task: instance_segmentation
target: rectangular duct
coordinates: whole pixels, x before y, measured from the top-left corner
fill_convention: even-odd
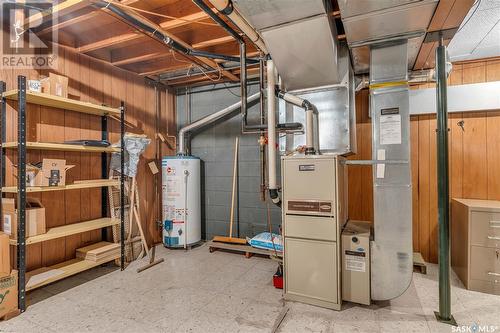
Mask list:
[[[330,85],[339,83],[342,78],[338,69],[338,44],[336,27],[332,17],[330,1],[316,0],[238,0],[233,2],[238,10],[261,34],[275,64],[280,74],[283,87],[288,91]]]
[[[408,287],[411,281],[413,268],[412,257],[412,186],[411,182],[409,94],[407,82],[407,40],[383,46],[371,47],[371,61],[370,84],[390,83],[387,85],[372,86],[370,90],[370,108],[372,119],[372,156],[377,161],[373,169],[374,189],[374,236],[371,246],[372,255],[371,260],[371,292],[373,300],[388,300],[400,296]]]
[[[347,154],[356,152],[356,125],[354,91],[354,78],[352,69],[350,65],[348,50],[346,44],[340,46],[339,53],[339,72],[342,78],[341,83],[337,85],[294,91],[294,94],[309,101],[316,106],[319,118],[318,127],[314,130],[319,131],[319,150],[324,154]],[[280,122],[294,122],[305,123],[305,115],[303,109],[280,100],[279,105],[279,112]],[[305,135],[296,134],[288,134],[280,139],[280,150],[283,152],[292,151],[298,146],[305,144]]]

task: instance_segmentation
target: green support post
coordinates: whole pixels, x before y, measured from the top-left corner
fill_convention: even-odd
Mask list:
[[[450,261],[450,243],[449,212],[449,196],[448,131],[447,86],[446,59],[446,48],[443,44],[443,39],[440,38],[439,45],[436,50],[436,78],[437,84],[436,88],[437,122],[437,157],[438,199],[439,252],[439,312],[435,312],[436,319],[441,322],[456,326],[457,324],[451,313]]]

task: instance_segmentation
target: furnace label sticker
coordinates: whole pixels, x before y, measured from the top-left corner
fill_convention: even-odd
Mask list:
[[[349,271],[364,272],[366,271],[366,254],[365,252],[361,252],[346,250],[345,253],[345,269]]]
[[[380,145],[400,144],[402,143],[401,126],[401,114],[385,114],[383,109],[380,118],[380,126],[379,130],[380,136]]]

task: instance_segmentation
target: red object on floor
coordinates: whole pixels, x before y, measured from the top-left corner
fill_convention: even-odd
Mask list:
[[[277,274],[276,273],[273,277],[273,284],[275,288],[279,289],[283,289],[283,276],[281,276]]]

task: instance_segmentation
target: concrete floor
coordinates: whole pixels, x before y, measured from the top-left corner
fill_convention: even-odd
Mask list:
[[[271,277],[276,269],[276,263],[268,259],[255,257],[248,259],[241,255],[221,252],[209,253],[205,245],[188,252],[167,250],[159,247],[157,255],[165,258],[165,262],[140,274],[134,273],[139,263],[132,263],[124,273],[112,267],[101,267],[29,293],[30,305],[25,313],[7,322],[0,322],[0,332],[219,332],[269,332],[283,310],[282,293],[271,285]],[[285,303],[289,310],[278,331],[287,332],[452,332],[451,326],[435,322],[433,311],[438,307],[437,265],[429,265],[428,275],[414,274],[413,283],[404,295],[390,302],[366,306],[344,303],[343,311],[339,312],[292,302]],[[459,325],[473,328],[473,324],[495,326],[486,332],[500,331],[500,297],[465,290],[454,275],[452,295],[453,313]]]

